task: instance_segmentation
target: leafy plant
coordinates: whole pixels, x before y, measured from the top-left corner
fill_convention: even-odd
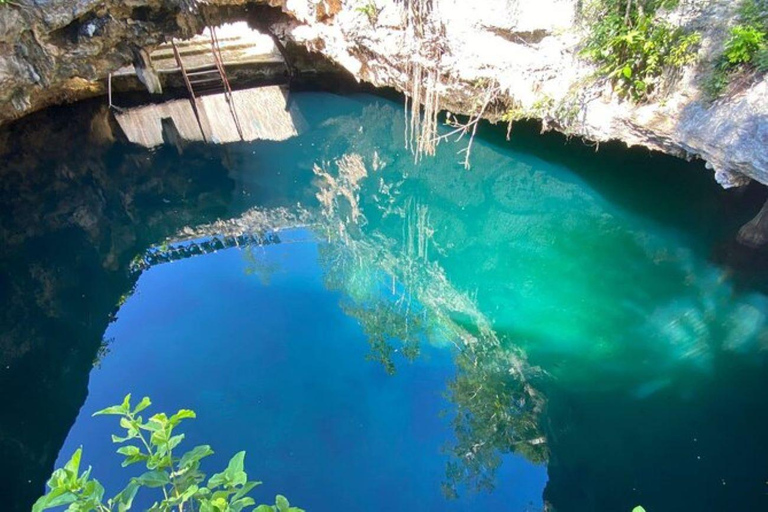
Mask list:
[[[376,6],[375,2],[369,0],[364,4],[356,8],[355,10],[360,13],[366,16],[369,22],[372,26],[376,26],[378,22],[379,15],[383,9]]]
[[[599,73],[610,79],[621,97],[628,97],[636,101],[644,101],[658,89],[664,75],[694,61],[700,38],[699,33],[687,33],[682,29],[656,17],[656,12],[660,7],[669,8],[676,6],[676,2],[653,0],[597,0],[591,4],[589,19],[596,20],[590,26],[582,54],[599,65]]]
[[[758,27],[746,25],[737,25],[732,28],[730,32],[730,36],[725,45],[724,57],[730,65],[746,64],[751,62],[759,50],[764,47],[766,37],[766,33],[760,30]]]
[[[139,414],[152,404],[147,396],[132,409],[130,393],[120,405],[108,407],[93,415],[119,415],[119,422],[126,434],[122,437],[112,435],[112,441],[120,446],[116,452],[124,456],[123,467],[142,462],[148,470],[141,475],[131,479],[124,489],[110,499],[104,500],[105,489],[91,474],[91,467],[80,473],[82,448],[78,448],[64,467],[56,470],[47,483],[50,490],[33,505],[32,512],[40,512],[51,508],[67,506],[67,512],[125,512],[131,509],[138,491],[143,488],[158,491],[158,500],[150,507],[149,512],[183,512],[188,511],[211,512],[240,512],[256,503],[248,494],[262,482],[249,481],[243,468],[245,452],[235,454],[224,471],[214,474],[206,481],[206,475],[200,469],[201,460],[215,453],[208,444],[197,446],[179,456],[174,455],[174,451],[184,439],[184,434],[174,434],[175,430],[183,420],[197,417],[193,410],[183,409],[169,417],[164,413],[155,414],[146,421]],[[253,512],[304,512],[296,507],[292,507],[284,496],[277,495],[274,505],[258,505]]]
[[[768,0],[742,0],[738,9],[738,15],[741,22],[747,25],[758,27],[768,25]]]
[[[716,98],[722,95],[734,77],[741,72],[756,70],[761,72],[768,71],[768,0],[741,0],[738,11],[738,19],[739,23],[731,28],[722,53],[716,60],[712,73],[705,84],[705,91],[710,98]]]
[[[764,45],[756,54],[754,58],[753,62],[758,71],[763,72],[768,71],[768,45]]]

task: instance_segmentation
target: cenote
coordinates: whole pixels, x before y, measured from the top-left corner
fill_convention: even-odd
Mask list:
[[[91,415],[129,394],[152,397],[155,410],[194,409],[198,418],[185,423],[185,445],[210,444],[216,453],[203,462],[218,469],[242,449],[249,476],[265,483],[254,492],[266,501],[279,492],[307,511],[393,510],[618,511],[763,510],[768,506],[767,279],[753,268],[730,263],[728,240],[757,211],[717,186],[703,165],[619,147],[593,148],[521,123],[506,142],[502,127],[483,126],[474,143],[469,171],[461,165],[463,143],[446,142],[417,164],[403,143],[403,105],[377,96],[303,92],[291,94],[293,109],[303,118],[299,135],[284,141],[144,149],[121,142],[94,141],[92,127],[101,114],[96,103],[51,109],[17,124],[5,136],[8,149],[2,167],[1,329],[0,490],[11,510],[27,510],[44,491],[45,480],[78,448],[110,494],[140,470],[122,467],[109,436],[118,431],[116,419]]]

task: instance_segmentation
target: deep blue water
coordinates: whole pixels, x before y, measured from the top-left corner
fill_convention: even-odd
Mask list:
[[[89,416],[129,391],[137,397],[150,395],[159,411],[191,407],[199,416],[186,425],[189,445],[211,443],[217,453],[208,462],[214,468],[224,467],[230,456],[242,449],[247,449],[246,468],[252,478],[265,481],[258,494],[269,498],[280,492],[308,510],[396,510],[417,507],[429,510],[456,510],[498,508],[513,510],[540,509],[547,476],[544,465],[534,465],[517,455],[506,456],[499,476],[506,484],[494,494],[470,494],[458,500],[446,501],[440,491],[448,458],[442,453],[453,433],[441,416],[452,408],[444,398],[445,382],[455,374],[450,350],[427,347],[421,357],[391,377],[380,365],[366,360],[368,345],[360,326],[340,309],[340,293],[328,291],[322,282],[316,242],[309,232],[300,229],[284,236],[301,242],[261,248],[263,261],[280,266],[268,285],[246,271],[249,265],[239,248],[156,267],[143,274],[135,291],[107,332],[111,352],[91,374],[88,397],[61,453],[68,454],[82,444],[86,462],[97,468],[99,477],[108,490],[117,491],[135,472],[121,468],[109,435],[117,429],[114,418]]]
[[[462,168],[457,144],[445,144],[418,165],[403,147],[403,106],[374,96],[301,93],[291,97],[307,128],[288,141],[148,150],[117,144],[75,156],[54,145],[34,174],[10,161],[4,182],[0,287],[7,304],[2,321],[0,386],[11,398],[0,415],[0,447],[8,460],[0,482],[19,476],[11,491],[38,497],[55,455],[60,466],[78,446],[109,494],[117,491],[139,469],[122,469],[109,435],[119,431],[114,417],[90,417],[94,411],[121,401],[125,393],[153,398],[153,411],[196,410],[198,418],[184,423],[185,447],[209,443],[217,453],[202,465],[210,473],[220,470],[234,453],[245,449],[249,477],[263,481],[255,496],[266,503],[278,492],[308,511],[369,510],[629,511],[641,504],[649,511],[768,510],[768,361],[768,280],[722,255],[737,228],[755,212],[717,186],[703,166],[611,146],[599,151],[520,125],[507,142],[501,130],[483,126],[474,147],[471,170]],[[242,235],[273,235],[280,243],[254,243],[208,252],[197,249],[223,240],[231,229]]]

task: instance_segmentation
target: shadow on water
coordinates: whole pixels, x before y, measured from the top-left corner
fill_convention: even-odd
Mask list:
[[[630,211],[690,235],[690,241],[698,244],[695,248],[703,257],[728,270],[739,288],[756,289],[768,294],[768,260],[764,251],[746,247],[736,241],[736,232],[755,216],[768,198],[768,188],[755,182],[745,187],[725,189],[715,182],[714,174],[700,159],[691,162],[638,147],[629,147],[618,141],[596,144],[575,137],[570,138],[556,132],[541,133],[541,123],[533,121],[523,121],[515,123],[508,141],[505,125],[482,124],[477,136],[496,147],[527,153],[557,165],[567,167],[610,201]]]
[[[514,452],[549,468],[545,498],[553,510],[627,510],[641,502],[650,510],[748,510],[764,503],[766,441],[758,432],[766,425],[765,372],[755,348],[765,341],[758,281],[735,294],[724,271],[706,260],[752,213],[717,187],[702,166],[607,144],[600,152],[552,134],[538,135],[534,125],[519,124],[508,143],[498,128],[483,126],[472,171],[462,170],[450,145],[418,168],[403,149],[401,106],[368,97],[342,98],[307,94],[296,99],[311,127],[307,134],[279,144],[188,147],[181,156],[166,147],[153,153],[113,142],[109,125],[95,104],[47,111],[4,130],[0,221],[3,312],[0,322],[0,388],[8,399],[0,416],[0,495],[10,497],[12,509],[25,510],[39,494],[87,393],[88,377],[114,314],[136,284],[136,256],[162,259],[195,252],[157,246],[169,238],[222,235],[227,228],[261,231],[273,226],[279,207],[308,208],[301,220],[321,235],[318,253],[325,288],[339,293],[341,310],[359,323],[369,342],[371,358],[392,374],[421,356],[425,343],[451,350],[456,370],[446,387],[454,439],[446,448],[447,463],[443,492],[448,496],[493,489],[504,456]],[[248,271],[267,285],[280,268],[255,247],[246,253]],[[742,317],[754,322],[728,324]]]
[[[127,271],[132,258],[146,247],[183,226],[211,220],[224,214],[231,199],[232,183],[217,154],[191,152],[181,167],[177,156],[165,149],[153,153],[113,145],[104,112],[94,103],[67,108],[52,109],[11,125],[1,133],[3,160],[0,170],[0,241],[0,292],[3,306],[0,318],[0,387],[5,398],[0,418],[0,488],[4,510],[28,510],[52,470],[56,456],[86,396],[88,376],[114,311],[137,279]]]
[[[479,132],[481,137],[496,147],[529,153],[554,164],[567,167],[607,199],[631,211],[672,227],[692,234],[708,243],[723,242],[733,238],[733,233],[760,209],[765,192],[753,190],[745,197],[745,191],[737,189],[725,190],[715,182],[713,171],[706,169],[702,161],[689,162],[639,147],[627,148],[622,142],[589,143],[577,138],[568,138],[556,132],[540,133],[540,123],[526,121],[514,124],[510,140],[506,140],[506,126],[485,124]]]

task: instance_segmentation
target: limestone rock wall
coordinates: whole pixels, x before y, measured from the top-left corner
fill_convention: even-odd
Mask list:
[[[604,80],[595,79],[595,68],[578,55],[583,35],[581,0],[485,0],[475,3],[464,0],[435,0],[433,16],[444,29],[441,64],[441,106],[458,113],[475,114],[482,83],[498,83],[507,102],[543,121],[545,129],[551,128],[599,142],[616,139],[686,158],[703,158],[714,171],[717,179],[725,187],[744,184],[750,178],[768,184],[768,80],[759,76],[737,92],[713,103],[705,99],[700,87],[722,45],[729,26],[734,22],[736,2],[721,0],[684,0],[676,11],[664,14],[673,22],[695,29],[703,35],[698,60],[683,72],[656,101],[641,105],[618,100]],[[284,30],[286,36],[334,59],[360,79],[382,86],[392,86],[408,93],[405,65],[417,51],[408,39],[403,12],[403,0],[284,0],[275,2],[298,21]],[[374,21],[365,13],[365,5],[375,5],[379,13]]]
[[[722,186],[737,186],[752,178],[768,185],[768,81],[760,76],[713,104],[704,99],[700,86],[721,46],[730,24],[734,22],[735,1],[723,0],[681,0],[678,10],[666,14],[671,21],[697,30],[703,35],[699,59],[676,78],[657,100],[641,105],[617,99],[606,82],[595,78],[595,68],[579,56],[582,33],[582,0],[433,0],[430,17],[439,28],[440,67],[440,107],[456,113],[475,114],[486,83],[498,84],[502,101],[541,121],[545,127],[598,142],[616,139],[686,158],[701,158],[709,164]],[[103,93],[101,79],[168,37],[188,37],[202,29],[201,8],[215,8],[248,3],[244,0],[21,0],[0,8],[0,124],[48,105]],[[417,61],[420,49],[405,25],[404,4],[410,0],[252,0],[256,4],[282,9],[285,16],[266,21],[284,41],[301,45],[337,62],[359,80],[409,93],[408,63]],[[487,111],[484,116],[498,121],[499,111]]]
[[[140,58],[144,49],[151,48],[169,36],[188,37],[202,29],[202,22],[193,12],[187,0],[21,0],[0,6],[0,105],[0,124],[49,105],[104,93],[104,86],[94,80],[102,79],[111,72]]]

